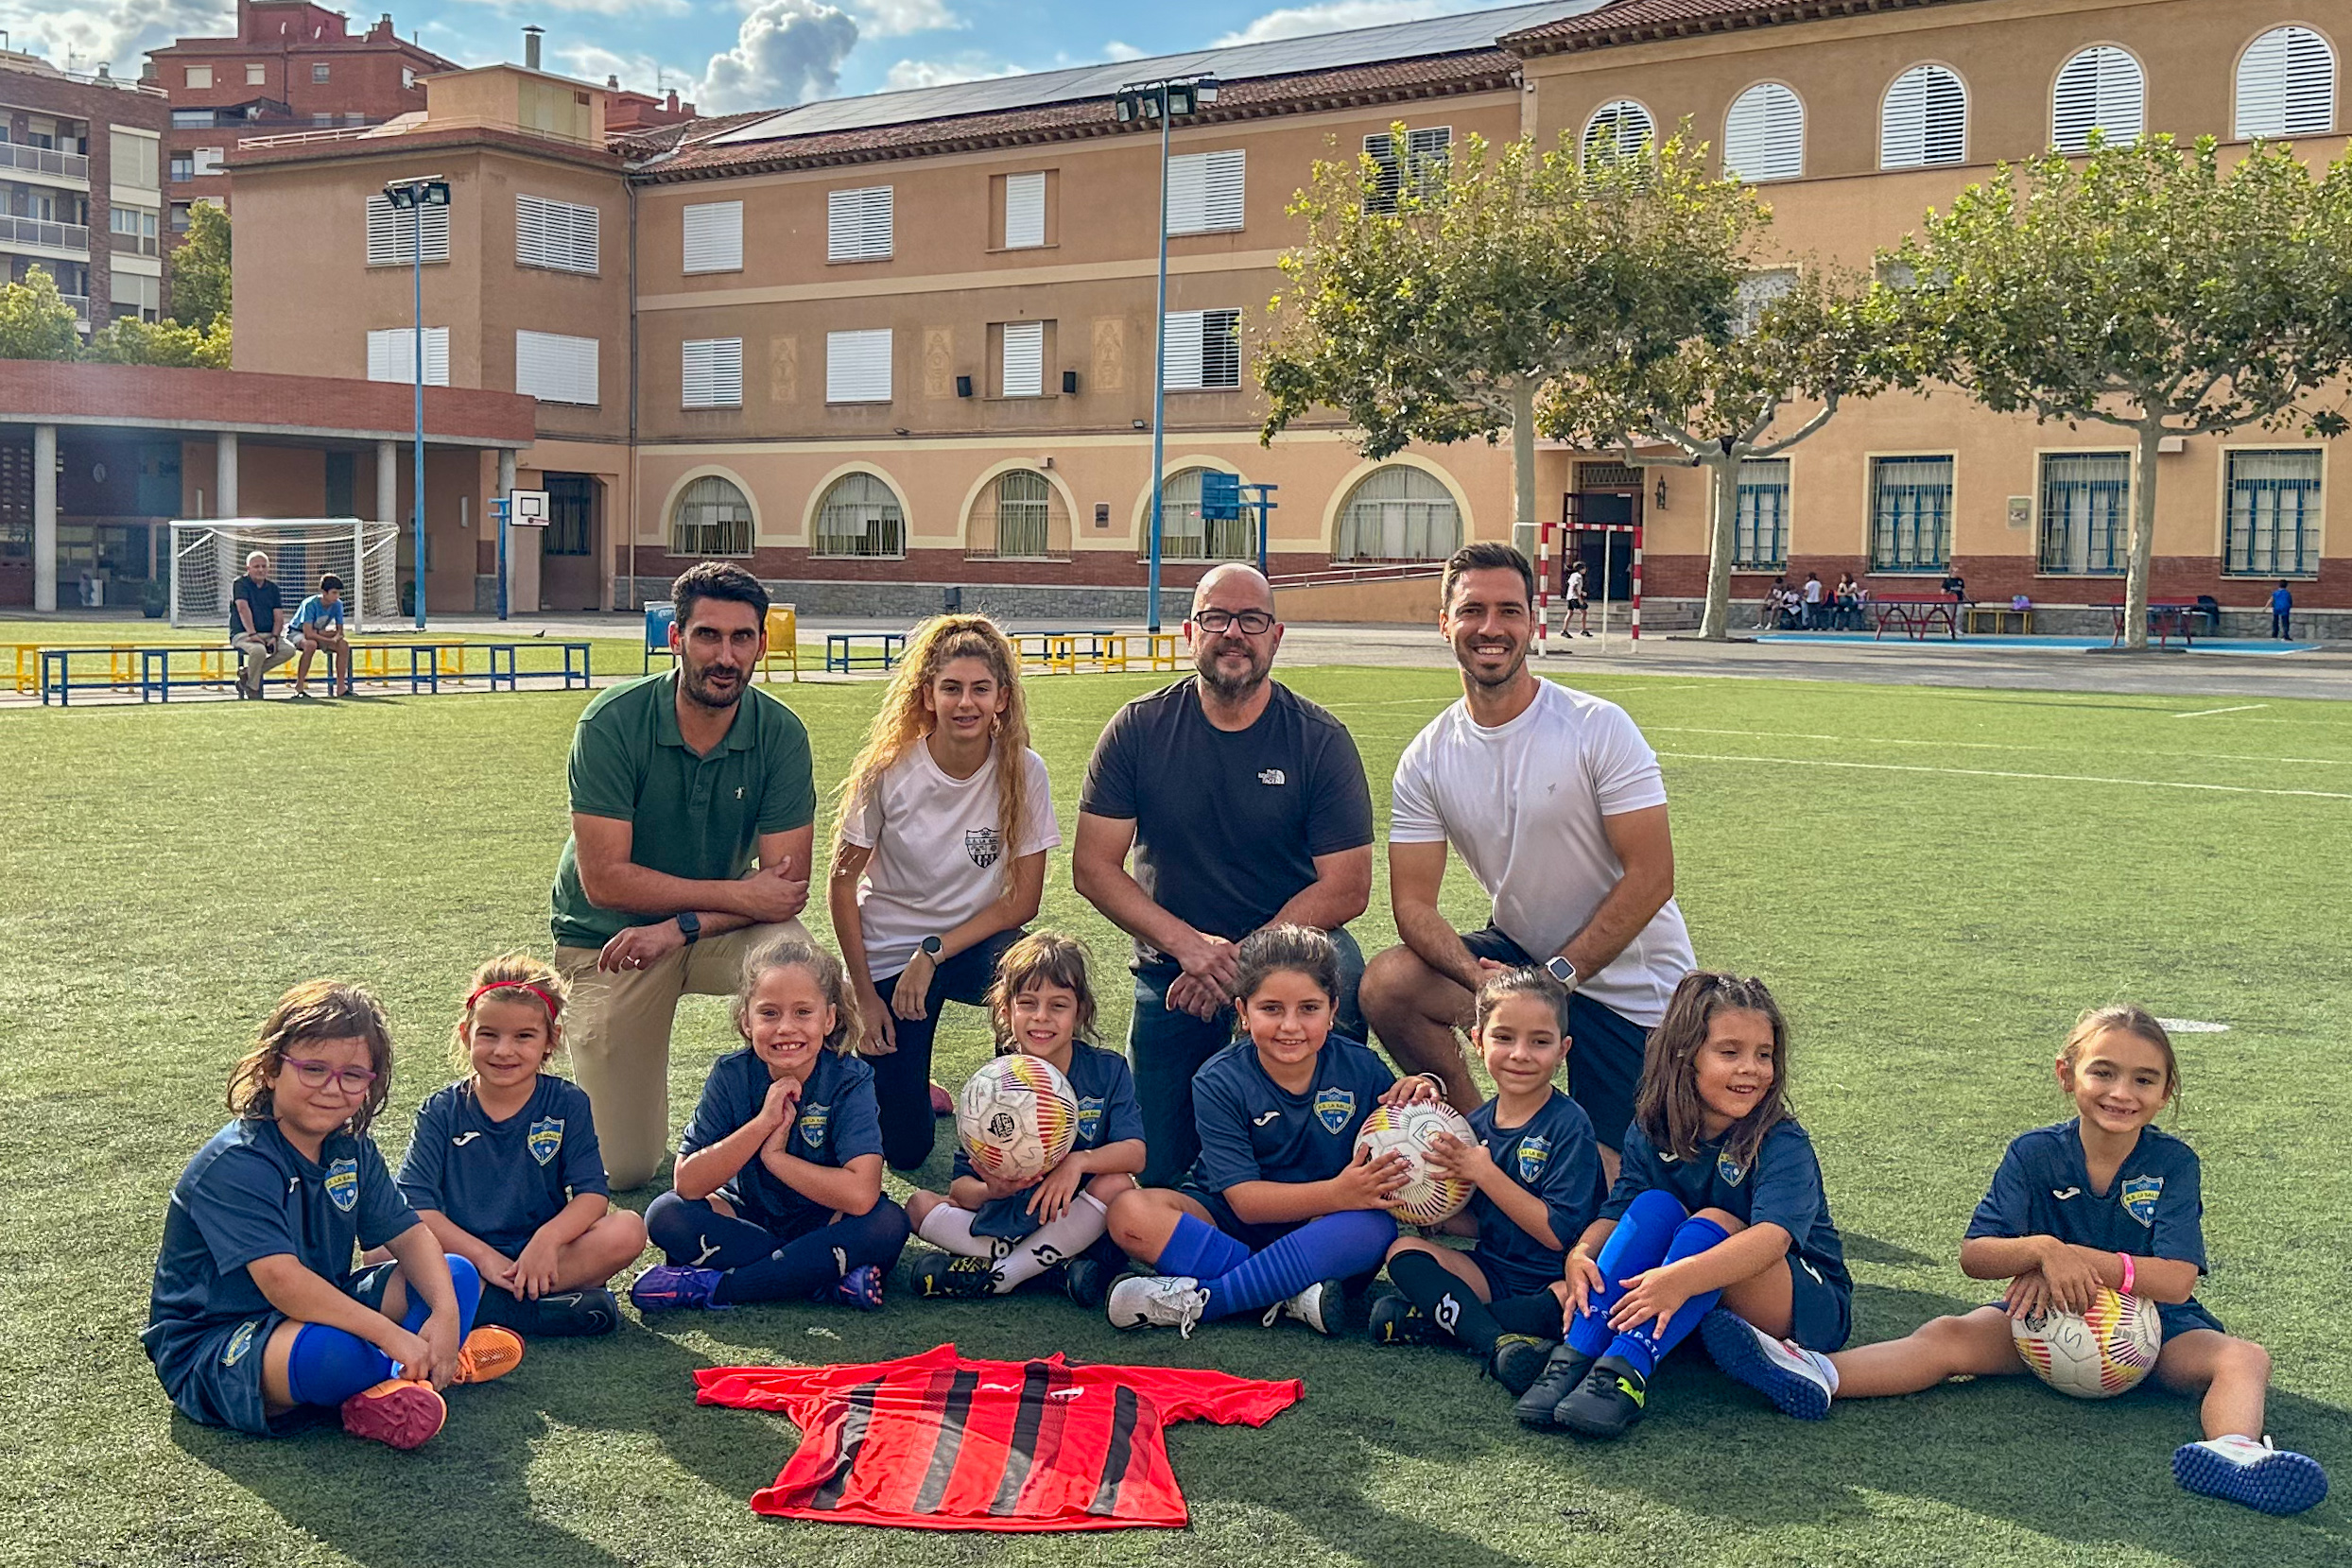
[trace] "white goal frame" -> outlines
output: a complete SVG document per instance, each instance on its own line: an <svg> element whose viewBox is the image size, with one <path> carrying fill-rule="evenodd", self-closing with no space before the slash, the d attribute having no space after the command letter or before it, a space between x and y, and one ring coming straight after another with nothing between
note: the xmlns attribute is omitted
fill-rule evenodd
<svg viewBox="0 0 2352 1568"><path fill-rule="evenodd" d="M355 635L366 631L372 595L395 608L380 612L396 619L397 552L401 525L343 517L339 518L242 518L178 519L170 522L169 624L175 628L226 617L227 607L191 607L184 602L182 564L198 550L226 546L236 560L223 574L223 588L232 588L245 555L257 548L276 559L286 545L314 544L348 549L352 563L344 599L350 632ZM313 586L295 585L296 601Z"/></svg>

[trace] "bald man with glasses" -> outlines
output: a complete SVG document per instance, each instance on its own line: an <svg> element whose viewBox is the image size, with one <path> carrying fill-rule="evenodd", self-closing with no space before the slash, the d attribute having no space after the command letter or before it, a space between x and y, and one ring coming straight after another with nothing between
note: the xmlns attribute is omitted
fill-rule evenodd
<svg viewBox="0 0 2352 1568"><path fill-rule="evenodd" d="M1101 733L1083 784L1072 863L1076 889L1133 939L1135 999L1128 1043L1149 1149L1144 1185L1170 1185L1190 1164L1197 1150L1190 1079L1202 1063L1235 1037L1236 944L1266 924L1293 923L1329 931L1340 953L1343 979L1336 1027L1362 1039L1354 995L1364 960L1345 925L1368 907L1374 827L1368 783L1352 735L1335 716L1269 678L1283 635L1268 579L1248 565L1224 564L1201 578L1185 629L1197 674L1125 705Z"/></svg>

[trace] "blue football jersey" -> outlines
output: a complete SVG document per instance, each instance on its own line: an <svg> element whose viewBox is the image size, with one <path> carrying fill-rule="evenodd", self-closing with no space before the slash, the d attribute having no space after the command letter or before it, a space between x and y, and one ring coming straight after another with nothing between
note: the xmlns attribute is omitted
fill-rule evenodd
<svg viewBox="0 0 2352 1568"><path fill-rule="evenodd" d="M581 1193L610 1195L587 1094L569 1080L542 1073L526 1106L503 1122L492 1119L480 1105L470 1079L452 1084L429 1097L418 1111L413 1135L396 1178L404 1198L414 1210L434 1210L510 1259L516 1257L538 1231Z"/></svg>
<svg viewBox="0 0 2352 1568"><path fill-rule="evenodd" d="M1074 1042L1068 1080L1079 1109L1073 1152L1095 1149L1129 1140L1141 1141L1146 1136L1129 1065L1121 1055L1081 1042ZM1026 1209L1031 1194L1024 1192L986 1201L977 1213L972 1228L974 1234L1013 1240L1024 1238L1039 1228L1039 1219ZM960 1179L978 1175L960 1141L953 1161L953 1176Z"/></svg>
<svg viewBox="0 0 2352 1568"><path fill-rule="evenodd" d="M1220 1050L1201 1067L1194 1079L1194 1113L1202 1149L1191 1171L1190 1182L1214 1194L1251 1180L1305 1183L1329 1180L1352 1162L1355 1139L1362 1121L1396 1078L1384 1060L1368 1047L1334 1032L1316 1055L1313 1078L1303 1094L1290 1094L1267 1076L1254 1044L1245 1038Z"/></svg>
<svg viewBox="0 0 2352 1568"><path fill-rule="evenodd" d="M2049 1235L2074 1246L2191 1263L2205 1273L2200 1164L2188 1144L2153 1127L2145 1127L2105 1194L2092 1191L2077 1118L2065 1122L2024 1133L2011 1143L1966 1231L1968 1238Z"/></svg>
<svg viewBox="0 0 2352 1568"><path fill-rule="evenodd" d="M1793 1119L1783 1119L1767 1134L1752 1168L1739 1166L1724 1149L1722 1137L1700 1144L1696 1160L1683 1163L1657 1149L1636 1122L1627 1129L1618 1177L1601 1207L1599 1217L1617 1219L1643 1190L1660 1189L1670 1192L1691 1212L1705 1207L1721 1208L1748 1224L1773 1223L1791 1235L1790 1254L1842 1298L1850 1299L1853 1284L1843 1258L1842 1240L1830 1218L1820 1166L1808 1138Z"/></svg>
<svg viewBox="0 0 2352 1568"><path fill-rule="evenodd" d="M877 1103L870 1066L854 1055L821 1050L804 1086L786 1151L811 1163L839 1168L861 1155L882 1153ZM728 1137L756 1118L774 1079L768 1067L748 1046L720 1059L711 1070L695 1113L680 1139L679 1159ZM803 1229L813 1214L831 1212L781 1180L754 1155L719 1192L742 1218L779 1232Z"/></svg>
<svg viewBox="0 0 2352 1568"><path fill-rule="evenodd" d="M1491 1099L1468 1114L1469 1123L1500 1169L1544 1202L1559 1247L1551 1249L1523 1229L1482 1191L1474 1193L1467 1211L1478 1224L1476 1254L1498 1298L1531 1295L1563 1277L1565 1250L1593 1220L1605 1191L1598 1146L1588 1116L1576 1101L1555 1089L1546 1103L1523 1124L1508 1128L1497 1127L1498 1101Z"/></svg>

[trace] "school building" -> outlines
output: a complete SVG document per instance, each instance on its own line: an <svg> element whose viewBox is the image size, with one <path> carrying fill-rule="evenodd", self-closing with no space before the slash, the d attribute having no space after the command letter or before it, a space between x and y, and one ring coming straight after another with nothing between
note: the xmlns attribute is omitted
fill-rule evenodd
<svg viewBox="0 0 2352 1568"><path fill-rule="evenodd" d="M389 124L248 142L227 157L236 201L237 369L407 382L416 221L385 201L387 181L438 176L452 197L423 220L426 379L536 399L521 481L550 491L555 524L536 543L545 608L630 607L695 558L735 556L810 612L908 614L939 608L944 588L1004 613L1094 618L1140 612L1152 485L1163 487L1167 584L1180 595L1208 562L1255 556L1252 528L1201 516L1203 473L1279 486L1269 543L1276 576L1438 560L1461 540L1512 536L1509 446L1422 447L1366 462L1334 421L1302 423L1262 448L1249 349L1299 230L1284 210L1317 161L1371 152L1404 171L1466 138L1663 136L1685 119L1773 204L1777 251L1860 267L2001 160L2140 131L2291 138L2314 164L2342 154L2343 7L2294 0L1565 0L1396 26L608 132L606 89L514 65L423 77L425 109ZM1885 593L1961 571L1977 598L2101 606L2119 593L2130 507L2128 457L2113 433L1989 415L1946 390L1849 406L1817 437L1742 475L1738 595L1757 598L1773 572L1856 573ZM2305 608L2352 608L2352 515L2326 474L2331 442L2256 430L2170 443L2161 461L2155 592L2252 608L2284 577ZM1549 447L1538 454L1540 511L1639 520L1652 612L1701 590L1706 518L1702 476ZM1114 108L1122 84L1213 76L1221 91L1171 134L1165 467L1150 473L1159 134ZM475 553L456 504L431 509L430 606L473 609ZM1429 593L1368 581L1287 603L1332 618L1404 619Z"/></svg>

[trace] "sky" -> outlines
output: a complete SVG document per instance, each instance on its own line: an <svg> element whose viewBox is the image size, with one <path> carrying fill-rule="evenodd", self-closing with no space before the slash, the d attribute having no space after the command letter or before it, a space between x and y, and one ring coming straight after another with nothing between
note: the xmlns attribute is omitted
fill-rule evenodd
<svg viewBox="0 0 2352 1568"><path fill-rule="evenodd" d="M616 75L624 86L651 93L675 87L709 114L782 106L811 100L1383 24L1488 8L1508 0L1321 0L1283 6L1267 0L1196 0L1184 14L1086 0L392 0L396 27L436 52L467 66L521 60L523 26L545 28L544 66L598 82ZM233 5L216 0L0 0L0 21L12 47L85 73L103 61L115 74L136 78L146 51L180 36L224 36L233 31ZM350 10L355 31L373 22L384 2Z"/></svg>

